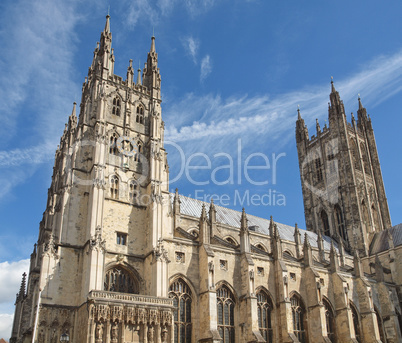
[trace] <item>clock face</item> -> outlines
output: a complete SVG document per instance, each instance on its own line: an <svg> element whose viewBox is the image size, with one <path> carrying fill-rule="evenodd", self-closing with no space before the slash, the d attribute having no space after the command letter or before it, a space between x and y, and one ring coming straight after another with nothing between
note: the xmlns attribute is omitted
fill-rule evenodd
<svg viewBox="0 0 402 343"><path fill-rule="evenodd" d="M132 157L138 153L138 147L134 140L134 139L131 138L127 136L122 136L117 139L116 145L119 152L128 157Z"/></svg>

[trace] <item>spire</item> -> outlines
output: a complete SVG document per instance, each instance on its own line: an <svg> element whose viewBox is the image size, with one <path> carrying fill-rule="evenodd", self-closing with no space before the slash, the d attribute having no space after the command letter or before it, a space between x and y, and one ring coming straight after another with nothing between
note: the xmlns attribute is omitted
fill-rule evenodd
<svg viewBox="0 0 402 343"><path fill-rule="evenodd" d="M302 256L301 249L301 234L297 223L295 223L294 238L296 246L296 250L297 258L300 258Z"/></svg>
<svg viewBox="0 0 402 343"><path fill-rule="evenodd" d="M132 59L129 60L129 65L127 69L127 84L130 88L133 82L134 72L134 70L132 64Z"/></svg>
<svg viewBox="0 0 402 343"><path fill-rule="evenodd" d="M216 211L213 199L211 197L211 201L209 211L209 219L211 223L211 225L215 224L216 220Z"/></svg>
<svg viewBox="0 0 402 343"><path fill-rule="evenodd" d="M242 210L241 220L240 221L241 225L241 229L242 231L246 231L248 229L247 222L248 221L247 218L244 207Z"/></svg>
<svg viewBox="0 0 402 343"><path fill-rule="evenodd" d="M304 253L304 262L306 266L313 266L313 260L311 244L310 244L308 236L306 231L305 235L303 251Z"/></svg>
<svg viewBox="0 0 402 343"><path fill-rule="evenodd" d="M151 38L151 45L150 52L156 52L155 45L155 37L154 34Z"/></svg>
<svg viewBox="0 0 402 343"><path fill-rule="evenodd" d="M203 204L202 207L201 215L200 217L199 228L200 236L199 234L201 244L209 244L210 242L210 233L207 221L207 217L206 213L205 204Z"/></svg>
<svg viewBox="0 0 402 343"><path fill-rule="evenodd" d="M104 31L105 35L106 34L110 33L110 15L108 14L107 13L105 26Z"/></svg>
<svg viewBox="0 0 402 343"><path fill-rule="evenodd" d="M138 85L142 85L141 75L140 60L139 62L139 66L137 72L137 80L136 84Z"/></svg>
<svg viewBox="0 0 402 343"><path fill-rule="evenodd" d="M22 275L22 279L19 292L18 295L18 299L21 300L25 297L26 282L26 278L27 274L24 272Z"/></svg>
<svg viewBox="0 0 402 343"><path fill-rule="evenodd" d="M360 110L364 108L361 101L360 94L358 94L358 96L359 110Z"/></svg>
<svg viewBox="0 0 402 343"><path fill-rule="evenodd" d="M333 80L333 78L331 75L331 93L336 93L336 91Z"/></svg>
<svg viewBox="0 0 402 343"><path fill-rule="evenodd" d="M330 257L330 264L331 270L332 272L336 272L339 271L339 262L337 253L334 245L333 240L331 240Z"/></svg>
<svg viewBox="0 0 402 343"><path fill-rule="evenodd" d="M301 120L302 119L300 111L300 106L299 104L297 109L298 115L298 120Z"/></svg>
<svg viewBox="0 0 402 343"><path fill-rule="evenodd" d="M316 119L316 125L317 135L321 132L320 125L318 119Z"/></svg>

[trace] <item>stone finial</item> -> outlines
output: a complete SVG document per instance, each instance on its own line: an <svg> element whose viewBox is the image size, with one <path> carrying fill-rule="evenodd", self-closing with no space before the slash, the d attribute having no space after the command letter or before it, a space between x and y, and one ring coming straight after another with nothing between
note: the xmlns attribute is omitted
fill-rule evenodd
<svg viewBox="0 0 402 343"><path fill-rule="evenodd" d="M319 122L317 118L316 119L316 126L317 136L320 132L321 134L321 130Z"/></svg>
<svg viewBox="0 0 402 343"><path fill-rule="evenodd" d="M296 222L295 225L294 238L296 245L296 250L297 258L300 258L302 256L301 249L301 234L297 224Z"/></svg>
<svg viewBox="0 0 402 343"><path fill-rule="evenodd" d="M205 222L207 219L206 211L205 207L205 203L204 205L203 203L202 208L200 220L201 221Z"/></svg>
<svg viewBox="0 0 402 343"><path fill-rule="evenodd" d="M333 240L331 240L330 257L330 268L332 272L336 272L339 271L339 261L338 257L334 244Z"/></svg>
<svg viewBox="0 0 402 343"><path fill-rule="evenodd" d="M155 46L155 38L154 34L151 38L151 45L150 52L154 52L156 51Z"/></svg>
<svg viewBox="0 0 402 343"><path fill-rule="evenodd" d="M331 92L334 93L336 92L335 86L334 85L333 76L331 76Z"/></svg>
<svg viewBox="0 0 402 343"><path fill-rule="evenodd" d="M313 264L313 258L311 245L308 237L307 233L306 231L305 235L303 251L304 255L304 262L306 266L312 266Z"/></svg>
<svg viewBox="0 0 402 343"><path fill-rule="evenodd" d="M209 211L209 219L211 223L215 223L216 221L216 210L213 199L211 198L210 206Z"/></svg>
<svg viewBox="0 0 402 343"><path fill-rule="evenodd" d="M246 231L248 228L247 221L248 223L246 212L245 214L245 210L243 207L242 211L241 220L240 219L241 226L241 230Z"/></svg>
<svg viewBox="0 0 402 343"><path fill-rule="evenodd" d="M322 231L318 231L317 238L317 244L319 251L319 253L321 261L325 261L325 257L324 242L321 232Z"/></svg>
<svg viewBox="0 0 402 343"><path fill-rule="evenodd" d="M302 119L300 110L300 106L299 104L297 109L298 115L298 120L301 120Z"/></svg>
<svg viewBox="0 0 402 343"><path fill-rule="evenodd" d="M27 274L25 272L22 274L22 278L19 292L17 296L18 300L22 300L25 296L26 284L26 278Z"/></svg>
<svg viewBox="0 0 402 343"><path fill-rule="evenodd" d="M107 13L106 20L104 31L105 34L110 33L110 15L108 14Z"/></svg>

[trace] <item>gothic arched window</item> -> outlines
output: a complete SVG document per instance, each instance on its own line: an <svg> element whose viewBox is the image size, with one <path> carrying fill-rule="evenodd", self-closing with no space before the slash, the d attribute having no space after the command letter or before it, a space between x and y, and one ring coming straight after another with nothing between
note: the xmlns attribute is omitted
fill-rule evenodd
<svg viewBox="0 0 402 343"><path fill-rule="evenodd" d="M301 343L306 343L307 341L306 336L306 322L305 324L306 317L305 319L306 314L304 306L299 296L295 295L294 294L291 298L292 319L293 321L293 332L298 339Z"/></svg>
<svg viewBox="0 0 402 343"><path fill-rule="evenodd" d="M234 301L234 297L232 293L227 286L223 285L217 290L218 329L218 331L224 343L234 343L235 341L234 313L235 302Z"/></svg>
<svg viewBox="0 0 402 343"><path fill-rule="evenodd" d="M229 237L228 236L225 240L229 243L235 246L237 246L237 244L234 240L233 238Z"/></svg>
<svg viewBox="0 0 402 343"><path fill-rule="evenodd" d="M318 156L316 156L315 160L314 160L316 172L316 176L317 182L319 182L323 180L323 176L322 165L321 158Z"/></svg>
<svg viewBox="0 0 402 343"><path fill-rule="evenodd" d="M175 308L174 317L174 343L191 343L192 333L191 313L192 299L192 294L190 289L186 283L180 278L173 283L171 285L169 289L169 297L173 299L173 304Z"/></svg>
<svg viewBox="0 0 402 343"><path fill-rule="evenodd" d="M271 299L265 291L262 290L257 293L257 299L258 323L261 334L266 342L271 343L273 342L273 337L272 318L272 313L273 307Z"/></svg>
<svg viewBox="0 0 402 343"><path fill-rule="evenodd" d="M117 176L115 175L113 175L110 179L110 190L111 198L116 199L120 198L119 197L119 180Z"/></svg>
<svg viewBox="0 0 402 343"><path fill-rule="evenodd" d="M120 98L116 96L113 100L112 113L112 114L116 114L114 115L119 116L121 111L121 107Z"/></svg>
<svg viewBox="0 0 402 343"><path fill-rule="evenodd" d="M347 241L347 235L342 211L339 205L337 203L334 208L336 222L338 230L338 232L340 236L343 240Z"/></svg>
<svg viewBox="0 0 402 343"><path fill-rule="evenodd" d="M107 291L126 293L138 294L138 285L136 281L132 275L127 270L120 266L116 266L108 270L105 275L104 284L104 290Z"/></svg>
<svg viewBox="0 0 402 343"><path fill-rule="evenodd" d="M110 138L109 150L110 154L118 155L117 140L118 138L116 134L113 134Z"/></svg>
<svg viewBox="0 0 402 343"><path fill-rule="evenodd" d="M142 124L144 123L144 110L143 106L139 105L137 107L137 111L136 122Z"/></svg>
<svg viewBox="0 0 402 343"><path fill-rule="evenodd" d="M357 146L355 139L351 139L350 142L350 146L352 157L354 168L361 171L361 167L359 157Z"/></svg>
<svg viewBox="0 0 402 343"><path fill-rule="evenodd" d="M323 302L325 310L326 325L327 333L328 338L334 343L336 342L335 329L335 325L334 314L331 306L327 300L323 298Z"/></svg>
<svg viewBox="0 0 402 343"><path fill-rule="evenodd" d="M134 160L136 161L140 161L140 155L142 152L142 147L140 142L138 142L137 145L137 152L134 156Z"/></svg>
<svg viewBox="0 0 402 343"><path fill-rule="evenodd" d="M366 147L364 143L361 143L360 146L361 151L363 160L364 170L366 174L370 175L370 165L368 156Z"/></svg>
<svg viewBox="0 0 402 343"><path fill-rule="evenodd" d="M323 228L324 235L329 236L330 236L330 230L328 216L325 210L322 210L321 213L321 217Z"/></svg>
<svg viewBox="0 0 402 343"><path fill-rule="evenodd" d="M358 313L356 307L350 301L350 306L352 313L353 323L356 339L359 343L362 342L361 340L360 321Z"/></svg>

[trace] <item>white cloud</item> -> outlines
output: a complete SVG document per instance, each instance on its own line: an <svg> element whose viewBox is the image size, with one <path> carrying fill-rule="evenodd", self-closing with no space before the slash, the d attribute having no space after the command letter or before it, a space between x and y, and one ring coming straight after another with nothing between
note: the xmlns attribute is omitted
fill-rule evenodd
<svg viewBox="0 0 402 343"><path fill-rule="evenodd" d="M133 0L129 2L128 8L126 8L126 21L128 25L133 27L136 26L139 21L144 19L149 20L152 24L156 25L159 20L159 16L156 8L153 7L148 0ZM158 6L161 6L161 10L165 13L169 13L166 1L160 1Z"/></svg>
<svg viewBox="0 0 402 343"><path fill-rule="evenodd" d="M12 303L15 301L15 297L19 290L23 273L25 272L28 273L29 267L29 259L25 259L15 262L4 262L0 263L0 304Z"/></svg>
<svg viewBox="0 0 402 343"><path fill-rule="evenodd" d="M192 37L188 37L184 39L183 39L182 43L186 51L191 57L195 65L196 63L197 65L197 54L199 47L199 42L195 39Z"/></svg>
<svg viewBox="0 0 402 343"><path fill-rule="evenodd" d="M212 69L212 63L209 55L207 55L202 59L201 64L201 72L200 77L201 81L205 80L206 77L211 73Z"/></svg>
<svg viewBox="0 0 402 343"><path fill-rule="evenodd" d="M190 141L196 141L199 147L198 140L205 137L224 137L246 133L250 135L264 135L265 139L283 141L293 138L293 133L296 117L297 104L301 105L302 114L308 125L312 125L314 118L327 118L327 103L330 90L329 84L319 86L311 86L306 89L283 94L272 99L268 95L250 97L246 95L224 99L219 96L209 95L198 97L193 94L189 94L166 111L174 118L167 127L166 139L177 142ZM335 83L345 104L347 114L349 108L357 109L357 93L361 93L363 104L373 106L402 90L402 51L390 56L381 56L367 65L359 72L349 78ZM184 122L179 119L184 118L189 121L189 113L194 122ZM204 144L212 144L211 140L204 140ZM205 62L206 70L210 62Z"/></svg>
<svg viewBox="0 0 402 343"><path fill-rule="evenodd" d="M10 339L11 334L13 319L13 315L11 314L0 314L0 338L3 338L8 341L9 337Z"/></svg>
<svg viewBox="0 0 402 343"><path fill-rule="evenodd" d="M28 275L29 265L29 259L13 262L4 262L0 263L0 307L2 312L8 312L6 313L0 313L0 337L8 340L11 335L12 324L14 313L14 304L16 297L16 295L19 291L23 274L25 271Z"/></svg>

